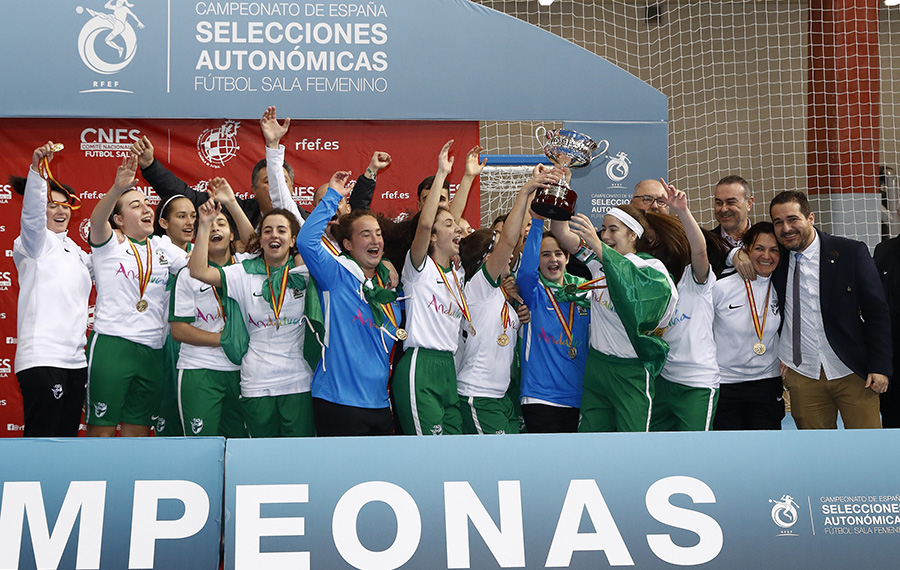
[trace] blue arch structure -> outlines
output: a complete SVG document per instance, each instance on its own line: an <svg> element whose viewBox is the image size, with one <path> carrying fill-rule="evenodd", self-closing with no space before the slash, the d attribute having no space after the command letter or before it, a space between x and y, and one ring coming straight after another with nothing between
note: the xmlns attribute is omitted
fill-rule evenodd
<svg viewBox="0 0 900 570"><path fill-rule="evenodd" d="M293 116L315 119L549 120L666 122L667 98L637 78L584 49L525 22L466 0L385 0L367 3L294 2L134 1L128 12L113 13L101 0L83 0L83 7L52 0L7 0L0 35L5 76L16 78L15 88L0 91L0 114L9 117L150 117L187 118L254 117L267 105L275 104Z"/></svg>

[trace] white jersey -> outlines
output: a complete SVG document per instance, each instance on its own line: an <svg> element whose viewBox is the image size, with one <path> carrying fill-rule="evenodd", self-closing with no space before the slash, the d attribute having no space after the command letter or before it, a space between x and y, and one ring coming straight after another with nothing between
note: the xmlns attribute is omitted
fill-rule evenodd
<svg viewBox="0 0 900 570"><path fill-rule="evenodd" d="M187 265L187 253L176 246L166 237L152 236L142 242L136 242L128 238L119 243L118 233L114 232L104 244L92 246L97 294L94 329L97 333L121 338L156 349L162 348L168 331L169 296L167 286L170 277ZM148 268L148 245L151 253L149 282L141 298L137 263L135 250L146 272ZM147 304L146 310L140 312L136 306L142 298Z"/></svg>
<svg viewBox="0 0 900 570"><path fill-rule="evenodd" d="M186 322L199 329L207 332L218 333L223 330L222 306L213 287L192 277L186 269L179 272L172 297L173 304L170 321ZM182 341L177 364L177 369L204 369L220 371L232 371L239 370L240 366L233 363L228 359L222 347L196 346ZM234 256L235 262L252 257L246 254L239 253Z"/></svg>
<svg viewBox="0 0 900 570"><path fill-rule="evenodd" d="M305 313L306 290L288 289L276 326L276 319L272 305L263 298L261 292L266 275L248 274L241 263L222 268L225 278L223 285L227 295L237 301L241 308L249 338L249 348L242 361L241 368L241 392L244 397L260 397L309 392L313 373L302 352L306 326L301 321ZM308 277L307 266L299 266L291 270L291 274L298 273Z"/></svg>
<svg viewBox="0 0 900 570"><path fill-rule="evenodd" d="M713 299L715 314L713 326L717 349L717 356L722 384L729 384L771 378L779 376L779 339L778 330L781 318L778 312L778 301L775 288L771 286L771 277L758 277L750 283L757 308L760 325L765 317L765 324L762 341L766 348L764 355L757 355L752 348L759 340L753 322L750 305L744 282L739 275L733 274L718 281L713 289ZM768 309L764 303L768 292L769 298Z"/></svg>
<svg viewBox="0 0 900 570"><path fill-rule="evenodd" d="M705 284L698 284L695 280L691 264L685 268L677 287L679 295L674 316L670 319L662 337L669 345L670 349L661 374L666 380L691 387L708 388L719 388L719 367L716 359L715 342L713 335L713 323L714 315L712 291L717 279L711 269Z"/></svg>
<svg viewBox="0 0 900 570"><path fill-rule="evenodd" d="M446 284L435 261L429 256L425 257L420 268L414 267L409 253L407 253L402 276L406 298L406 328L409 336L403 345L407 348L425 348L456 353L458 346L460 323L464 318L459 305L466 290L460 291L465 276L461 269L450 269L444 272Z"/></svg>
<svg viewBox="0 0 900 570"><path fill-rule="evenodd" d="M637 355L626 332L625 328L605 287L592 290L591 301L590 344L592 348L604 354L629 359L636 359ZM665 327L674 312L677 299L676 287L671 281L668 272L662 262L654 258L644 259L632 253L623 256L637 267L651 267L664 275L669 283L671 291L670 302L658 326L660 328ZM605 276L602 264L596 256L591 253L585 262L591 272L591 276L595 279Z"/></svg>
<svg viewBox="0 0 900 570"><path fill-rule="evenodd" d="M92 285L90 271L91 257L64 233L56 234L46 228L47 183L31 169L28 175L21 219L21 233L13 243L13 259L18 273L17 332L15 362L15 372L39 366L45 366L72 369L86 367L85 347L88 316L88 299Z"/></svg>
<svg viewBox="0 0 900 570"><path fill-rule="evenodd" d="M268 178L270 200L274 208L281 208L292 212L301 228L305 221L301 213L297 204L293 199L291 190L287 185L285 180L283 167L284 161L285 149L284 145L279 145L279 149L273 149L266 146L266 170Z"/></svg>
<svg viewBox="0 0 900 570"><path fill-rule="evenodd" d="M458 394L465 397L478 397L501 398L506 394L510 381L510 370L515 353L517 335L520 324L516 311L506 303L498 282L493 282L487 274L483 264L465 287L466 293L475 334L467 333L462 349L462 364L457 375ZM498 337L504 334L508 337L508 343L504 346L498 345ZM505 304L509 310L505 321L501 318Z"/></svg>

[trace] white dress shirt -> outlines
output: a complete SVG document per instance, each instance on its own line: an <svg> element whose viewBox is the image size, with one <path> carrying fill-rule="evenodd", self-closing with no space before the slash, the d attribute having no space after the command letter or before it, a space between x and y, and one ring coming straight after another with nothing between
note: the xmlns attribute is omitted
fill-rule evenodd
<svg viewBox="0 0 900 570"><path fill-rule="evenodd" d="M796 266L796 252L789 252L789 260L781 341L779 347L779 359L797 373L809 378L818 379L823 368L828 381L844 377L854 373L838 357L828 342L825 332L821 308L820 287L821 243L817 232L812 242L801 254L800 265L800 326L801 362L798 366L793 363L792 325L793 295L792 286L794 273Z"/></svg>

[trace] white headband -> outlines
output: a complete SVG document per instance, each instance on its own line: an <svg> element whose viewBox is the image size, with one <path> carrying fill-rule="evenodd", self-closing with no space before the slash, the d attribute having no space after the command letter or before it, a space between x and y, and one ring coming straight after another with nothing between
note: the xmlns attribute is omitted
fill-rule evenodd
<svg viewBox="0 0 900 570"><path fill-rule="evenodd" d="M644 230L640 223L633 217L624 211L616 207L612 207L607 213L607 215L611 215L617 218L629 228L636 233L638 238L642 237Z"/></svg>
<svg viewBox="0 0 900 570"><path fill-rule="evenodd" d="M187 196L180 194L175 194L165 201L159 209L161 217L165 209L168 205L170 203L174 200L179 198L183 198L188 199Z"/></svg>

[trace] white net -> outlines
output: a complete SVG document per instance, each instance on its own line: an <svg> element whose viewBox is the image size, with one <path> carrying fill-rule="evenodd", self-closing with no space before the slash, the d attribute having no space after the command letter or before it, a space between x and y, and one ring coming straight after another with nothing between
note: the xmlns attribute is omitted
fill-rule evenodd
<svg viewBox="0 0 900 570"><path fill-rule="evenodd" d="M533 166L515 166L502 165L498 166L486 166L483 170L480 178L481 188L481 227L488 227L497 216L505 214L512 208L517 192L531 177Z"/></svg>
<svg viewBox="0 0 900 570"><path fill-rule="evenodd" d="M731 1L670 0L656 4L631 0L557 0L549 7L540 6L536 0L472 0L538 26L591 51L635 75L669 97L669 180L688 192L696 215L705 228L714 225L712 194L716 181L728 174L739 174L749 181L756 197L751 220L766 219L768 202L778 192L788 189L808 191L812 184L823 194L812 204L824 229L855 236L873 245L887 233L897 234L896 198L883 206L882 195L870 193L867 201L853 197L879 189L881 166L900 171L900 97L893 94L900 91L900 9L860 1L854 10L842 5L840 14L811 9L809 0ZM481 142L491 154L538 153L531 122L482 122ZM835 49L826 55L848 65L832 75L827 68L818 79L810 71L812 56L822 56L809 45ZM492 218L505 203L489 192L482 203L483 219ZM843 182L845 193L847 176L854 180L851 194L827 198ZM836 21L855 35L830 35L829 21ZM813 104L821 94L839 92L835 99ZM823 31L824 36L811 38L810 29Z"/></svg>

